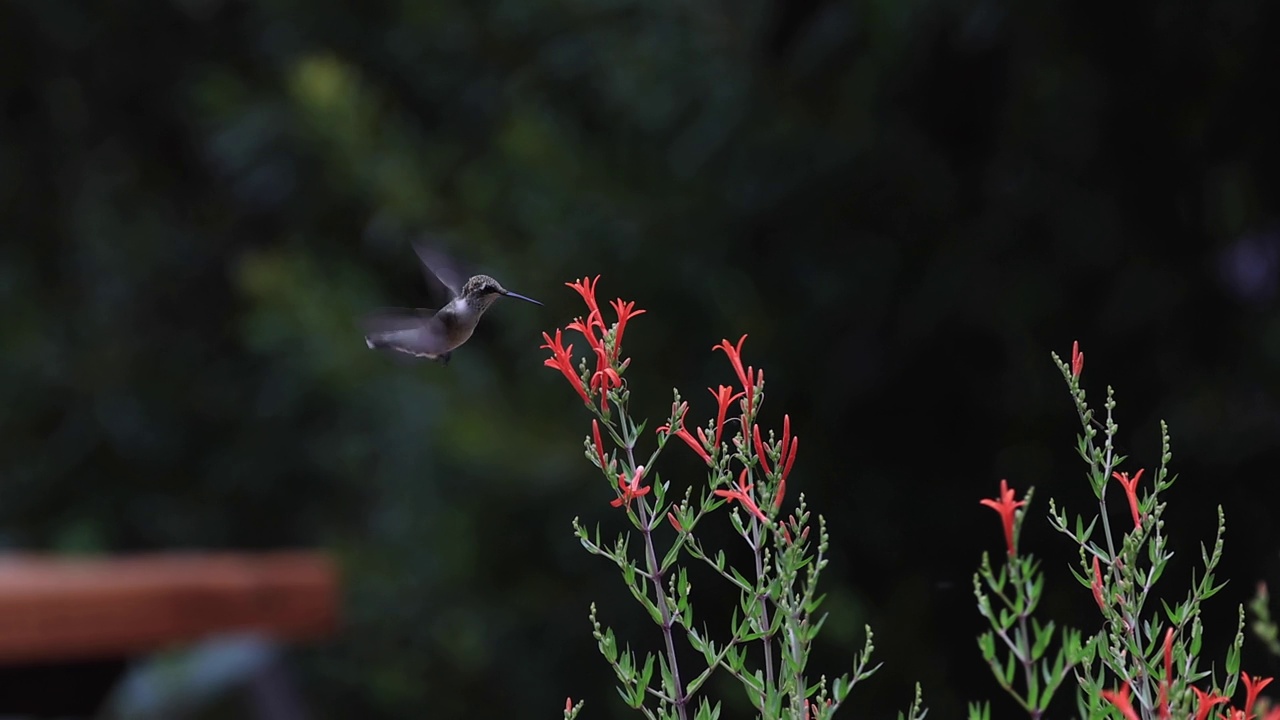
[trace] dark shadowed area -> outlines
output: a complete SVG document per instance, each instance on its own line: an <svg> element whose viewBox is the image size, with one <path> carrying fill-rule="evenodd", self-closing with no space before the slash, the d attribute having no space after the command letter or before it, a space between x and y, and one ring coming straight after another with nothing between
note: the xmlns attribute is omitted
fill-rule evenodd
<svg viewBox="0 0 1280 720"><path fill-rule="evenodd" d="M884 669L854 693L852 716L893 717L921 681L932 718L959 718L967 701L993 699L996 717L1016 716L979 658L972 578L983 551L1002 552L999 518L977 501L995 495L1000 478L1037 493L1021 543L1045 559L1049 614L1091 632L1099 622L1090 592L1071 577L1076 549L1045 522L1049 497L1079 513L1096 509L1075 450L1076 412L1050 355L1081 341L1091 399L1116 387L1121 442L1132 469L1159 464L1159 420L1170 423L1177 480L1165 518L1177 555L1160 588L1181 599L1221 503L1228 518L1223 590L1204 617L1215 658L1234 634L1237 608L1264 579L1280 586L1276 461L1280 459L1280 52L1280 5L1260 0L1132 7L1073 2L911 1L458 0L81 2L6 0L0 21L0 548L94 555L143 550L325 548L344 572L344 627L333 641L290 650L290 666L318 718L557 717L567 696L588 701L585 718L630 718L591 636L587 606L641 649L656 643L656 633L609 563L585 553L570 531L574 516L612 536L624 527L610 489L582 455L590 418L560 374L543 366L542 335L583 312L567 280L600 274L601 301L621 296L648 310L626 330L634 408L654 426L665 421L676 386L701 424L716 407L704 390L735 377L715 343L747 334L745 357L769 376L763 422L778 428L785 412L802 443L790 486L829 520L833 545L814 674L846 672L870 623ZM411 239L437 232L446 250L547 306L500 300L448 366L401 363L366 348L357 321L368 309L428 302ZM677 444L664 456L663 477L679 489L703 478L695 457ZM737 596L707 585L701 618L732 611ZM1245 668L1276 676L1280 661L1246 642ZM725 717L750 717L737 683L724 677Z"/></svg>

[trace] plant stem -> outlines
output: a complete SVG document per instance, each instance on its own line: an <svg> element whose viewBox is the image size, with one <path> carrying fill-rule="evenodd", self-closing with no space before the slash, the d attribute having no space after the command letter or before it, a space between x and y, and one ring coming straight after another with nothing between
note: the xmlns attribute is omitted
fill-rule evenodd
<svg viewBox="0 0 1280 720"><path fill-rule="evenodd" d="M644 497L638 499L638 513L643 534L648 574L655 588L656 604L660 613L662 630L674 686L675 696L674 700L679 718L683 720L687 720L687 711L688 699L680 674L672 629L673 621L668 605L663 582L663 574L658 563L651 530L651 515ZM624 443L628 461L628 474L635 474L636 468L632 443Z"/></svg>
<svg viewBox="0 0 1280 720"><path fill-rule="evenodd" d="M1019 614L1018 620L1020 629L1021 646L1017 649L1023 669L1028 695L1027 700L1030 717L1034 720L1038 720L1043 715L1040 709L1030 704L1031 699L1030 694L1035 680L1034 675L1035 669L1032 654L1032 640L1028 627L1029 603L1024 603L1023 609ZM1016 583L1023 588L1020 594L1026 597L1030 597L1029 589L1024 582L1021 571L1021 564L1015 560L1011 560L1009 564L1011 573L1017 573Z"/></svg>
<svg viewBox="0 0 1280 720"><path fill-rule="evenodd" d="M766 678L766 687L772 687L774 682L774 672L771 645L773 636L769 629L771 625L766 601L767 595L761 592L756 592L756 600L760 607L761 628ZM757 518L752 518L751 542L754 558L757 584L758 586L765 581L762 548L762 527Z"/></svg>

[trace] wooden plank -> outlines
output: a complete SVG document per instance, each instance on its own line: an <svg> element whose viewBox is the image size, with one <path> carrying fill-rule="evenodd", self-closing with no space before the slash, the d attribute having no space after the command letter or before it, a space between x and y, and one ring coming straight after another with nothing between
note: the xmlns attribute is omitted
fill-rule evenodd
<svg viewBox="0 0 1280 720"><path fill-rule="evenodd" d="M279 552L263 554L212 554L176 553L88 559L32 555L0 555L0 664L130 656L160 650L224 631L255 631L286 641L317 640L331 635L336 629L338 613L338 579L335 564L323 554L310 552Z"/></svg>

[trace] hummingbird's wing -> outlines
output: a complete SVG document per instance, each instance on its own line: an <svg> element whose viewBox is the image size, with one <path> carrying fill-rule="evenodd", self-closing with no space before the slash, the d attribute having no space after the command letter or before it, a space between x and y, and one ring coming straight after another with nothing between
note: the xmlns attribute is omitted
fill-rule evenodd
<svg viewBox="0 0 1280 720"><path fill-rule="evenodd" d="M389 350L417 357L436 359L450 350L447 328L442 319L435 316L436 311L429 309L388 308L369 314L362 322L368 348Z"/></svg>
<svg viewBox="0 0 1280 720"><path fill-rule="evenodd" d="M466 280L470 275L460 270L456 262L450 257L424 242L414 242L413 247L424 267L427 282L433 291L438 291L440 285L448 292L447 296L442 299L441 306L459 295Z"/></svg>

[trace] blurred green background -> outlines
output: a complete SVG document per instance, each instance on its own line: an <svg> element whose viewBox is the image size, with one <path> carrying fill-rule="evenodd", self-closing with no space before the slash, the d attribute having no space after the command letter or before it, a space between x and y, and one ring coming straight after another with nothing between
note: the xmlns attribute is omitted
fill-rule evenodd
<svg viewBox="0 0 1280 720"><path fill-rule="evenodd" d="M1082 341L1092 397L1117 386L1122 439L1138 468L1158 462L1158 419L1171 422L1178 481L1167 517L1180 556L1163 583L1179 597L1220 501L1227 510L1226 590L1208 608L1215 649L1234 632L1235 607L1261 579L1279 580L1275 461L1280 430L1280 104L1275 96L1280 8L1263 0L1139 5L978 0L704 2L603 0L141 1L4 0L0 5L0 547L84 554L164 548L327 547L341 559L346 579L344 632L333 643L295 651L293 666L321 718L556 717L567 695L588 700L588 717L626 717L586 623L588 604L641 648L656 638L610 565L583 552L569 530L572 517L621 530L608 488L581 456L589 419L558 373L542 366L541 336L582 311L566 280L601 273L601 300L621 296L648 310L627 331L636 410L660 423L678 386L702 419L715 407L701 388L733 378L714 342L748 333L747 361L768 371L767 424L788 412L803 443L791 484L832 521L833 561L825 578L830 618L813 666L832 675L846 669L870 622L886 667L853 697L872 717L905 707L917 679L937 717L958 717L965 701L988 698L1010 711L978 661L971 577L982 551L1002 547L997 517L978 504L1002 479L1037 488L1036 520L1051 496L1082 512L1091 506L1074 447L1074 409L1048 354ZM425 287L408 242L426 230L442 234L448 250L547 306L499 303L450 366L405 365L366 350L355 320L372 306L425 304ZM1090 594L1069 577L1070 541L1032 521L1022 543L1046 557L1054 615L1091 631ZM679 487L700 475L677 446L663 475ZM1265 676L1280 672L1275 660L1247 649L1245 667Z"/></svg>

